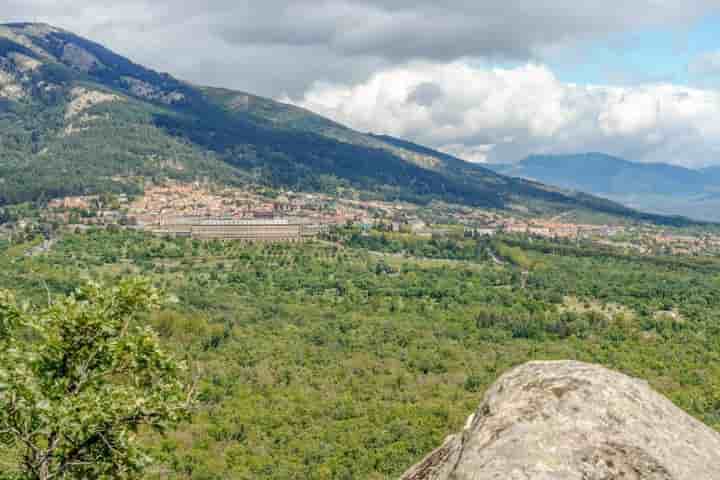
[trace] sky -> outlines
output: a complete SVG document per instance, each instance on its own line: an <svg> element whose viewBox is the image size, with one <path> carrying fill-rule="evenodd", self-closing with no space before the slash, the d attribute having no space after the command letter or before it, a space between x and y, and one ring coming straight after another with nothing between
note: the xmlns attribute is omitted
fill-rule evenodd
<svg viewBox="0 0 720 480"><path fill-rule="evenodd" d="M532 154L602 152L636 161L669 163L694 167L720 164L720 34L720 0L443 0L207 0L203 2L175 0L0 0L0 21L40 21L61 27L99 42L134 61L195 83L239 89L302 106L363 131L391 134L440 149L474 162L514 162Z"/></svg>

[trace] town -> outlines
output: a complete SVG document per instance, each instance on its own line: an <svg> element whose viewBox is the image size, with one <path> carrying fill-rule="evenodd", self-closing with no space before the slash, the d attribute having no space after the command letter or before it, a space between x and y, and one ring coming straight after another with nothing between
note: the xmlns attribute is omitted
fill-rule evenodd
<svg viewBox="0 0 720 480"><path fill-rule="evenodd" d="M261 187L231 188L202 182L186 183L166 181L160 184L146 186L143 194L133 197L126 194L65 197L49 201L38 221L77 230L111 226L141 230L161 235L190 236L195 238L258 241L300 241L314 238L333 227L353 226L365 231L376 230L406 234L429 238L456 235L476 237L510 234L565 241L587 241L644 254L661 253L683 255L720 253L720 234L705 232L679 232L648 224L608 224L573 221L568 215L536 217L435 202L427 207L404 202L391 202L364 198L357 191L345 196L289 191L276 191ZM32 220L18 219L11 229L8 223L4 228L4 236L33 227Z"/></svg>

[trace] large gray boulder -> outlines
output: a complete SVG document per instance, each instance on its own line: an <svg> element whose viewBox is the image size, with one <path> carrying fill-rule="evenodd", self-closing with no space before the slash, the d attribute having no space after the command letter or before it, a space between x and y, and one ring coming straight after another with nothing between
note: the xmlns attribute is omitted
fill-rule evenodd
<svg viewBox="0 0 720 480"><path fill-rule="evenodd" d="M555 362L532 362L517 368L504 375L491 387L477 412L469 419L463 432L448 438L443 445L403 475L402 480L612 480L720 480L720 434L685 413L650 388L646 382L597 366L571 361Z"/></svg>

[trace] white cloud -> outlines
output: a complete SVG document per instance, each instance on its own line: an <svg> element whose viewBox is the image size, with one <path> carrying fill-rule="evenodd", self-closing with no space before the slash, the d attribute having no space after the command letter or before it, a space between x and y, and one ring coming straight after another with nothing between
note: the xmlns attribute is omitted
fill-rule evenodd
<svg viewBox="0 0 720 480"><path fill-rule="evenodd" d="M209 0L201 3L184 0L1 0L3 20L48 21L94 39L138 62L193 82L240 89L275 97L286 93L297 102L362 129L380 131L409 137L477 161L516 160L530 152L568 152L598 150L644 161L667 161L686 164L720 163L718 97L717 92L662 84L623 88L577 86L561 83L549 69L532 63L517 69L484 69L473 65L502 58L522 62L547 62L564 49L583 51L585 43L647 28L684 28L717 9L717 0L612 0L578 2L574 0L445 0L263 0ZM689 68L700 75L720 72L720 52L699 57Z"/></svg>
<svg viewBox="0 0 720 480"><path fill-rule="evenodd" d="M720 74L720 50L715 52L708 52L700 55L688 66L691 73L702 75L715 75Z"/></svg>
<svg viewBox="0 0 720 480"><path fill-rule="evenodd" d="M571 153L589 151L600 151L640 161L658 161L687 165L704 165L720 159L716 157L720 143L720 92L665 84L625 87L585 86L563 83L545 66L530 64L512 69L482 68L459 61L448 64L414 63L382 71L357 84L317 83L296 103L359 129L410 138L474 161L515 161L531 153Z"/></svg>
<svg viewBox="0 0 720 480"><path fill-rule="evenodd" d="M419 60L449 62L462 58L509 59L516 61L547 60L555 54L577 50L584 52L585 43L647 28L681 29L717 9L717 0L540 0L266 0L122 0L0 0L0 21L45 21L89 37L138 62L194 82L247 90L263 95L276 96L286 92L292 96L300 95L313 81L354 82L393 64Z"/></svg>
<svg viewBox="0 0 720 480"><path fill-rule="evenodd" d="M470 162L479 163L487 163L489 153L497 146L494 144L471 146L460 144L452 144L448 145L444 145L442 148L444 152L454 156L461 157Z"/></svg>

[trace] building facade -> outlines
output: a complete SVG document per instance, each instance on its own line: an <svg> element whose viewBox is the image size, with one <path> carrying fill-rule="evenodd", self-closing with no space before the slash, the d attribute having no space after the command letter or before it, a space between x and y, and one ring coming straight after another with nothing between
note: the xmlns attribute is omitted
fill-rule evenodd
<svg viewBox="0 0 720 480"><path fill-rule="evenodd" d="M323 229L322 225L301 219L210 219L188 218L171 218L162 220L160 225L152 230L155 234L180 237L188 237L200 240L228 240L254 242L298 242L307 240L317 237Z"/></svg>

